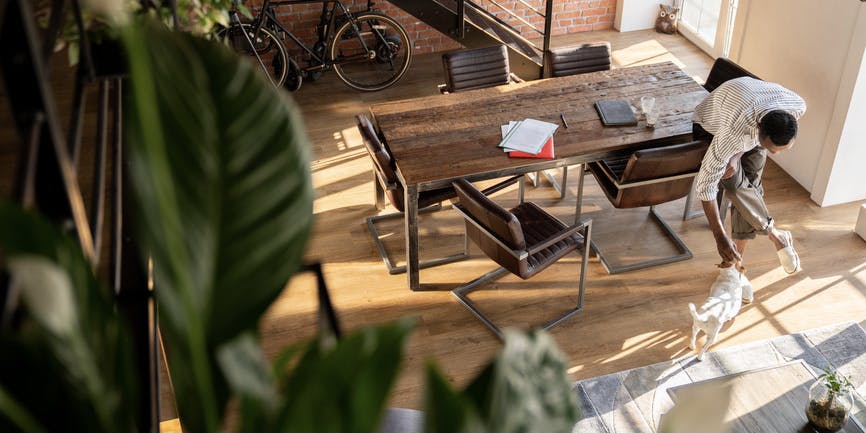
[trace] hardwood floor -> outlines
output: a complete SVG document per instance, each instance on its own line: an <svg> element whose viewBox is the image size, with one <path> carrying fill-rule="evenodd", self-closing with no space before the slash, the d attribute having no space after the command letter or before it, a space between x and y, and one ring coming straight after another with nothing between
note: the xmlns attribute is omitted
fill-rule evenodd
<svg viewBox="0 0 866 433"><path fill-rule="evenodd" d="M355 129L352 116L378 101L437 94L436 84L443 82L439 55L417 56L408 75L394 87L378 93L358 93L343 85L333 74L325 74L318 82L306 83L294 97L304 114L314 151L313 178L317 194L315 204L316 226L306 257L322 262L335 307L346 330L409 316L417 317L417 326L407 346L404 367L390 402L392 406L422 407L422 372L425 361L434 360L455 384L464 384L501 348L497 339L446 291L409 292L404 275L388 275L365 226L365 218L375 214L371 164ZM717 349L842 321L866 322L866 244L852 232L859 203L819 208L800 185L771 162L764 177L768 205L781 227L793 232L804 270L790 277L782 271L770 242L759 239L749 247L745 262L757 296L721 334ZM595 376L688 354L687 340L691 322L686 303L702 301L717 273L714 265L720 260L704 217L681 222L684 199L658 207L663 216L693 251L693 260L615 276L608 275L594 256L590 261L584 311L551 331L568 359L572 379ZM508 276L471 296L498 322L524 326L541 323L576 302L578 254L525 282ZM671 60L701 82L706 75L712 60L681 37L646 31L623 33L608 31L564 36L554 41L554 46L589 40L610 40L616 67ZM594 239L628 256L662 253L666 245L647 217L646 210L614 210L589 176L583 212L594 219ZM285 346L315 333L315 288L312 276L301 275L292 280L282 297L272 306L261 325L264 349L270 357ZM453 210L421 217L422 259L461 248L461 221ZM422 271L421 280L449 290L495 267L473 246L473 259ZM527 198L564 219L573 214L577 181L573 173L567 197L561 201L547 183L529 189ZM401 221L381 224L391 256L402 262L403 244ZM506 205L517 202L514 189L498 193L496 200Z"/></svg>
<svg viewBox="0 0 866 433"><path fill-rule="evenodd" d="M437 94L436 85L443 82L440 54L418 56L406 77L394 87L377 93L359 93L344 86L331 71L292 95L303 112L312 145L316 224L306 257L322 262L333 301L345 329L350 330L407 316L417 317L417 326L407 346L404 365L390 402L391 406L422 407L422 372L425 361L433 359L455 384L464 384L498 351L501 343L445 290L413 293L407 289L405 275L388 275L366 228L365 218L375 214L371 162L359 140L352 117L374 102ZM783 273L769 242L758 240L748 249L746 266L757 296L721 334L717 349L842 321L866 322L866 244L852 231L860 202L821 209L809 199L809 193L771 162L764 176L768 204L782 227L793 232L804 270L790 277ZM661 213L696 255L693 260L615 276L608 275L595 257L590 260L584 311L551 331L567 358L571 379L585 378L685 355L691 320L686 303L702 301L716 273L717 252L706 223L702 218L681 222L682 200L658 207ZM575 303L579 255L575 254L528 281L508 276L471 296L498 322L526 326L540 323ZM681 37L646 31L623 33L607 31L555 37L554 47L587 40L611 40L615 67L671 60L700 81L707 75L711 59ZM594 240L632 257L663 252L665 246L643 210L614 211L590 176L585 194L584 213L594 219ZM264 350L271 357L285 346L314 335L316 324L315 281L311 275L297 275L261 322ZM461 248L462 220L451 210L421 217L422 259ZM422 271L422 281L437 283L444 289L453 288L495 268L474 246L472 259ZM0 195L9 196L19 148L6 107L0 104ZM572 173L567 197L563 200L545 183L527 190L527 197L561 218L570 218L574 209L576 179ZM391 255L402 263L402 226L398 219L379 226ZM167 384L163 381L162 420L174 416ZM514 189L496 194L496 200L508 206L517 202ZM68 112L70 85L57 90L62 112Z"/></svg>

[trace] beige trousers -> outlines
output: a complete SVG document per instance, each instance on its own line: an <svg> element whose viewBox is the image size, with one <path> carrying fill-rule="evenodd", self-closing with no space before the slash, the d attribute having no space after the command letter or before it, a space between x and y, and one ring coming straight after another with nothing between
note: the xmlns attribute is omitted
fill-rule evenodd
<svg viewBox="0 0 866 433"><path fill-rule="evenodd" d="M743 154L733 176L720 182L720 186L723 190L727 199L731 201L731 223L733 239L754 239L757 234L768 235L773 228L773 219L770 215L763 198L762 175L766 160L766 150L759 146Z"/></svg>

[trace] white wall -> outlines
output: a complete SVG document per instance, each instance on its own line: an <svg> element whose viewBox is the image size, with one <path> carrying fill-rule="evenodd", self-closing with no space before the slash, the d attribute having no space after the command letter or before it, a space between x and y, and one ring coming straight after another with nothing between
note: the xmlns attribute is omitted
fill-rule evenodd
<svg viewBox="0 0 866 433"><path fill-rule="evenodd" d="M866 54L866 7L862 7L860 11L844 69L832 119L824 150L812 191L812 199L823 206L849 202L866 198Z"/></svg>
<svg viewBox="0 0 866 433"><path fill-rule="evenodd" d="M773 157L776 162L809 192L818 204L825 205L866 198L866 190L858 193L848 186L852 181L866 185L866 169L854 170L838 163L855 164L851 159L864 151L856 143L856 135L863 136L866 120L855 126L850 120L856 115L863 119L864 110L862 98L866 95L866 82L861 83L855 95L854 89L860 75L866 29L866 6L858 0L740 0L731 47L731 58L763 79L780 83L801 95L807 102L807 114L801 119L799 135L793 149Z"/></svg>
<svg viewBox="0 0 866 433"><path fill-rule="evenodd" d="M660 10L658 4L664 4L671 5L673 0L617 0L616 7L616 13L614 23L614 28L621 32L654 28L655 22Z"/></svg>

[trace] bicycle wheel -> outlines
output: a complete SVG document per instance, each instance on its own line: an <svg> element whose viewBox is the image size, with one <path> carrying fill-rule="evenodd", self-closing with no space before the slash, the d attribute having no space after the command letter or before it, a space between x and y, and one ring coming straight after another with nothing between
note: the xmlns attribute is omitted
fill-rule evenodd
<svg viewBox="0 0 866 433"><path fill-rule="evenodd" d="M250 60L256 68L265 72L275 87L282 86L286 79L290 62L285 46L271 31L263 27L259 29L258 35L254 38L252 24L245 23L240 25L236 24L222 29L217 33L217 37L232 49Z"/></svg>
<svg viewBox="0 0 866 433"><path fill-rule="evenodd" d="M363 91L378 91L393 85L404 75L410 65L412 54L412 45L407 33L401 25L390 17L374 12L366 12L340 25L330 45L330 59L339 78L352 88Z"/></svg>

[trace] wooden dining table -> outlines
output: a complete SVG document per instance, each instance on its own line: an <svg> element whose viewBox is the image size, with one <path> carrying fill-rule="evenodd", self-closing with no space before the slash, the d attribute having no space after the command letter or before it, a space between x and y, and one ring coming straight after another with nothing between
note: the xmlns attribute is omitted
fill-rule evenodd
<svg viewBox="0 0 866 433"><path fill-rule="evenodd" d="M464 92L381 103L371 106L370 111L395 161L398 177L404 188L406 260L408 284L411 290L420 290L418 219L418 194L422 191L446 187L459 178L477 181L573 165L627 154L635 150L690 140L692 130L692 115L695 107L707 94L705 89L672 62L659 63L506 85ZM502 138L500 124L530 118L561 124L554 136L555 159L510 158L498 146ZM639 108L641 96L654 96L658 119L654 128L648 128L643 121L634 126L603 127L594 106L597 100L624 99ZM565 118L568 128L562 125L560 115Z"/></svg>

